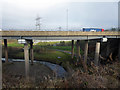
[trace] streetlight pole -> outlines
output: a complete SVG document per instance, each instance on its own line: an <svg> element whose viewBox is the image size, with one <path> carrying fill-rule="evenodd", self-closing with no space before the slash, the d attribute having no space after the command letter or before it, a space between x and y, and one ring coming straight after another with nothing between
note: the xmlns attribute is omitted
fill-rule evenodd
<svg viewBox="0 0 120 90"><path fill-rule="evenodd" d="M66 29L68 32L68 8L66 11L67 15L66 22Z"/></svg>

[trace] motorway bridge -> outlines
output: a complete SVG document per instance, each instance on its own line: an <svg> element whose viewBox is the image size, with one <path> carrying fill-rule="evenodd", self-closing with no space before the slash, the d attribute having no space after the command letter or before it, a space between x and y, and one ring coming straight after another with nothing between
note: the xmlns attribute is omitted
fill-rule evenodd
<svg viewBox="0 0 120 90"><path fill-rule="evenodd" d="M96 42L95 52L94 61L95 65L99 65L99 55L100 49L101 39L106 38L111 38L118 39L120 38L120 30L118 33L117 31L115 32L110 31L100 32L90 32L74 31L0 31L0 35L1 39L5 40L4 41L4 45L5 55L6 64L8 61L8 54L7 43L7 39L23 39L27 42L25 43L24 44L24 51L25 65L25 69L26 79L29 79L29 49L30 49L30 55L31 63L33 64L34 57L33 50L33 40L72 40L71 47L71 58L73 58L75 54L74 53L74 43L75 45L74 41L77 40L76 45L77 50L76 53L76 57L78 61L79 61L81 57L80 50L80 40L85 40L84 57L84 59L83 59L85 63L87 63L88 47L88 40L95 40ZM119 45L118 49L119 47L118 53L119 51L118 56L120 61L120 41L119 39L119 44L118 47ZM107 48L108 50L109 51L110 47L109 49L109 44L104 48ZM30 48L29 48L29 44L30 44ZM108 53L109 55L109 52L106 52Z"/></svg>
<svg viewBox="0 0 120 90"><path fill-rule="evenodd" d="M105 37L108 38L120 38L120 32L109 32L111 31L103 32L90 32L74 31L0 31L0 35L1 35L3 39L27 39L42 40L83 40L96 39Z"/></svg>

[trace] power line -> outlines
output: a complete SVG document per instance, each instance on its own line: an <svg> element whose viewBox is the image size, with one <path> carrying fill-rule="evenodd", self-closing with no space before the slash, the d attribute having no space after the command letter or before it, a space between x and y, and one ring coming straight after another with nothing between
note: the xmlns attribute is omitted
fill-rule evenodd
<svg viewBox="0 0 120 90"><path fill-rule="evenodd" d="M41 18L42 17L37 16L36 21L36 30L41 30L41 22L40 24L41 20L40 22Z"/></svg>

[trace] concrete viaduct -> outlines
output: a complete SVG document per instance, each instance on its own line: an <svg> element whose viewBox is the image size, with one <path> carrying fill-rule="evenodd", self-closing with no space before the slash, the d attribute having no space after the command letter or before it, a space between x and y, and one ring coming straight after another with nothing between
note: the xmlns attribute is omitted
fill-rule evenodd
<svg viewBox="0 0 120 90"><path fill-rule="evenodd" d="M100 32L89 32L73 31L0 31L0 35L4 41L5 57L6 62L8 62L8 58L7 43L7 39L24 39L28 42L24 44L24 49L25 65L26 77L28 80L29 76L29 52L28 48L29 50L28 44L30 44L30 57L32 65L33 63L33 58L34 60L33 51L33 40L72 40L72 50L71 48L72 55L72 59L74 55L74 40L77 40L76 46L77 48L76 56L77 54L77 59L78 61L80 56L81 58L80 51L80 44L79 46L80 40L84 40L86 41L85 45L84 56L84 60L85 64L87 62L88 46L88 40L96 40L96 45L94 61L95 64L98 65L99 58L100 46L101 39L106 38L116 38L114 39L120 38L120 30L118 33L117 31L115 32L110 31ZM119 43L119 61L120 59L120 41Z"/></svg>

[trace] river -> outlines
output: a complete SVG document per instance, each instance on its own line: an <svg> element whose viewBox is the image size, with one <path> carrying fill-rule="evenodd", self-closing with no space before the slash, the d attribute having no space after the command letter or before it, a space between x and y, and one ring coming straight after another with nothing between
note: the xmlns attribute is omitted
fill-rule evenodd
<svg viewBox="0 0 120 90"><path fill-rule="evenodd" d="M59 77L65 77L65 76L67 73L63 67L59 65L48 62L42 61L34 60L34 63L38 62L48 67L55 72L56 72L56 76ZM8 59L9 62L24 62L26 60L22 59ZM2 58L2 61L5 62L5 58Z"/></svg>

